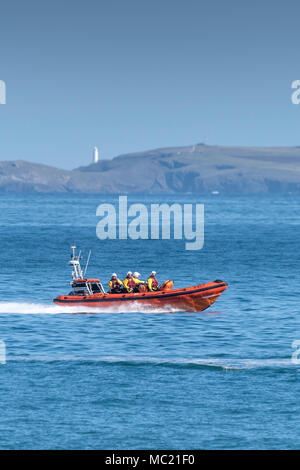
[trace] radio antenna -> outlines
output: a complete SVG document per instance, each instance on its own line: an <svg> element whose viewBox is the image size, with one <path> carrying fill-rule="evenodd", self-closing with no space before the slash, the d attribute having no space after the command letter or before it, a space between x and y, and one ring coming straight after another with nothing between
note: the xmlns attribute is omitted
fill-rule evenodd
<svg viewBox="0 0 300 470"><path fill-rule="evenodd" d="M85 278L86 273L90 259L91 254L91 250L90 249L89 253L85 268L83 277Z"/></svg>

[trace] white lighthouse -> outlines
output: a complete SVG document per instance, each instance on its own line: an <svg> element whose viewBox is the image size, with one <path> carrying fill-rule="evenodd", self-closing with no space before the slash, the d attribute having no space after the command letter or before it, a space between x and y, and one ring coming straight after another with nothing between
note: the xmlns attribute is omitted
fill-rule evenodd
<svg viewBox="0 0 300 470"><path fill-rule="evenodd" d="M93 163L97 163L99 160L99 155L98 148L96 147L94 147L93 152Z"/></svg>

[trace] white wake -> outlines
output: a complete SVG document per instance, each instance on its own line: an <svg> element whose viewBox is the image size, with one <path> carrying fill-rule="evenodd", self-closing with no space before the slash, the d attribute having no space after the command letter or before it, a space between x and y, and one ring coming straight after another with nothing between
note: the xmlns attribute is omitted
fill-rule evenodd
<svg viewBox="0 0 300 470"><path fill-rule="evenodd" d="M75 306L61 306L53 304L45 304L21 302L0 302L0 315L3 314L78 314L83 313L87 314L108 313L173 313L181 311L173 308L164 308L164 309L140 304L136 305L132 304L127 306L105 307L106 308L97 307Z"/></svg>

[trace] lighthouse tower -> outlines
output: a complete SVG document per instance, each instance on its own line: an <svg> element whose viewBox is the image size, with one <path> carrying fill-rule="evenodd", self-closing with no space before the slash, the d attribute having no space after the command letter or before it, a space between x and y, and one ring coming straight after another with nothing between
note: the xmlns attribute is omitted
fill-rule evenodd
<svg viewBox="0 0 300 470"><path fill-rule="evenodd" d="M93 163L97 163L99 160L99 155L98 148L96 147L94 147L93 152Z"/></svg>

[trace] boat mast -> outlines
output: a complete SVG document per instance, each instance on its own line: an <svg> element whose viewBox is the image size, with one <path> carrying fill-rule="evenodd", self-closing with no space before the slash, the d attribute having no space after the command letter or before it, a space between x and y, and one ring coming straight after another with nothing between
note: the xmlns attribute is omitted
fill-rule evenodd
<svg viewBox="0 0 300 470"><path fill-rule="evenodd" d="M76 247L74 244L72 247L71 245L72 252L71 256L71 260L69 261L69 265L71 265L73 269L72 274L73 281L74 280L79 279L83 279L83 275L80 263L80 252L79 255L76 255Z"/></svg>

